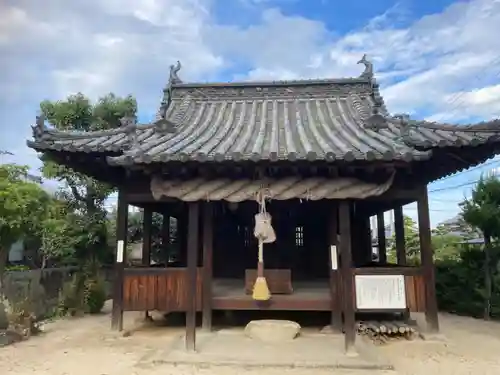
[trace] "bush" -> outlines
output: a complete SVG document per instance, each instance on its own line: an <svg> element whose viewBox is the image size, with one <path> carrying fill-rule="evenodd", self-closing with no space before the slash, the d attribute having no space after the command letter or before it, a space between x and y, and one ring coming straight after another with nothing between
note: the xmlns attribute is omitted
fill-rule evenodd
<svg viewBox="0 0 500 375"><path fill-rule="evenodd" d="M460 250L458 259L446 259L436 261L436 291L439 308L440 310L458 314L476 317L483 317L485 301L484 284L484 252L479 248ZM493 285L491 303L491 314L493 318L500 318L500 278L496 276L494 267L492 267L493 276L492 281ZM496 255L493 260L492 264L496 263Z"/></svg>
<svg viewBox="0 0 500 375"><path fill-rule="evenodd" d="M85 304L86 312L91 314L95 314L100 313L105 304L106 298L106 294L104 284L102 280L98 279L96 280L90 279L86 282L85 291Z"/></svg>
<svg viewBox="0 0 500 375"><path fill-rule="evenodd" d="M82 294L79 287L80 278L78 274L75 274L70 281L64 283L61 291L59 295L58 309L58 315L63 316L74 316L78 314L82 309L83 302Z"/></svg>
<svg viewBox="0 0 500 375"><path fill-rule="evenodd" d="M19 301L9 303L6 299L0 301L6 308L8 324L7 330L15 333L22 339L28 339L33 335L39 333L40 329L37 323L36 317L33 312L32 304L28 298L25 298Z"/></svg>
<svg viewBox="0 0 500 375"><path fill-rule="evenodd" d="M102 309L106 300L106 295L104 283L99 277L86 277L85 273L77 273L70 282L64 284L60 296L58 309L59 315L67 315L74 316L78 314L85 313L95 314L101 312Z"/></svg>

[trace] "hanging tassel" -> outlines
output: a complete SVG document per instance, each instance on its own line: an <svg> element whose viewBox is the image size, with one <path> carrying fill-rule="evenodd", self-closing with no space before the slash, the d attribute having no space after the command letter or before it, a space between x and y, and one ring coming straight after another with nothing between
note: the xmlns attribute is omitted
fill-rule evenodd
<svg viewBox="0 0 500 375"><path fill-rule="evenodd" d="M271 298L271 294L267 284L266 278L264 276L263 248L263 242L260 238L258 242L259 246L258 257L257 273L257 277L254 285L253 290L252 298L257 301L266 301Z"/></svg>

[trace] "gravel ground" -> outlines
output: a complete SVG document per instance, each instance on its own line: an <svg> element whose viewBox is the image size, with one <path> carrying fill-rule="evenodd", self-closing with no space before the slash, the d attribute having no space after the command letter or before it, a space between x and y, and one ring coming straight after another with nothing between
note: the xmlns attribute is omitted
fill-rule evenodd
<svg viewBox="0 0 500 375"><path fill-rule="evenodd" d="M140 365L154 352L167 347L183 333L183 329L175 328L159 330L155 327L144 328L136 332L129 338L124 338L110 331L110 317L107 313L102 315L82 318L58 320L45 325L43 334L28 341L0 349L0 374L23 375L27 374L48 375L116 375L120 374L135 375L186 375L193 374L216 375L244 374L253 375L284 375L284 373L305 375L310 373L311 369L283 369L227 367L156 365ZM444 340L428 341L396 342L376 349L380 355L390 358L396 367L396 371L385 372L377 371L381 375L391 374L412 375L459 375L472 374L493 375L500 374L500 324L449 315L441 315L441 324ZM127 315L125 327L133 327L138 315ZM336 370L335 374L366 374L368 371L341 371ZM332 370L314 370L316 375L331 374Z"/></svg>

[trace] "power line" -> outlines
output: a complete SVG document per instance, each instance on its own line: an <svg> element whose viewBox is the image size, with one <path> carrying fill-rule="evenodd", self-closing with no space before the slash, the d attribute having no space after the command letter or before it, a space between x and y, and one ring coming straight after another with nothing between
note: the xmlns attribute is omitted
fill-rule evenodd
<svg viewBox="0 0 500 375"><path fill-rule="evenodd" d="M448 112L448 114L455 114L458 109L464 104L463 100L459 101L461 99L467 94L470 93L465 91L465 87L462 87L464 88L457 93L454 94L454 95L448 103L448 104L453 105L451 104L456 103ZM497 55L497 56L491 59L490 66L496 66L496 64L500 62L500 55ZM483 76L481 77L478 73L472 78L476 81L480 80L481 79L485 77ZM500 70L495 73L494 72L495 78L496 78L500 77ZM443 120L442 119L444 115L442 115L441 118L438 117L437 121Z"/></svg>
<svg viewBox="0 0 500 375"><path fill-rule="evenodd" d="M475 184L480 181L478 180L480 179L465 183L449 187L445 187L432 190L431 190L427 193L432 193L444 191L451 190L467 186Z"/></svg>

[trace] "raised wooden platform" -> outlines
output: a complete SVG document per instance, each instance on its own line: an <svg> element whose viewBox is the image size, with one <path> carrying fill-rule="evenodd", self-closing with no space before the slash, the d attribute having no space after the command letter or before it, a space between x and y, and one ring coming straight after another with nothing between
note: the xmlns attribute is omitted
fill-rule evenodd
<svg viewBox="0 0 500 375"><path fill-rule="evenodd" d="M232 279L213 279L212 298L212 308L215 310L284 310L307 311L330 311L332 306L328 280L305 282L293 282L293 294L280 294L272 295L271 300L264 303L253 300L251 295L245 294L245 284L244 280Z"/></svg>
<svg viewBox="0 0 500 375"><path fill-rule="evenodd" d="M260 303L252 299L251 295L246 292L245 279L213 279L212 284L211 309L216 310L278 310L301 311L330 311L334 308L339 307L337 302L332 302L328 279L322 280L302 282L292 280L291 287L277 288L281 292L290 290L291 294L272 294L271 300L265 303ZM187 286L187 270L183 268L126 268L124 272L123 297L123 311L138 311L157 310L167 312L182 312L187 310L188 303L186 290ZM384 268L375 268L353 269L354 275L399 274L404 275L405 281L406 302L409 310L413 312L425 312L425 294L424 281L419 269L407 267L394 269ZM196 308L198 312L202 310L202 268L198 268ZM353 290L353 300L355 295Z"/></svg>

